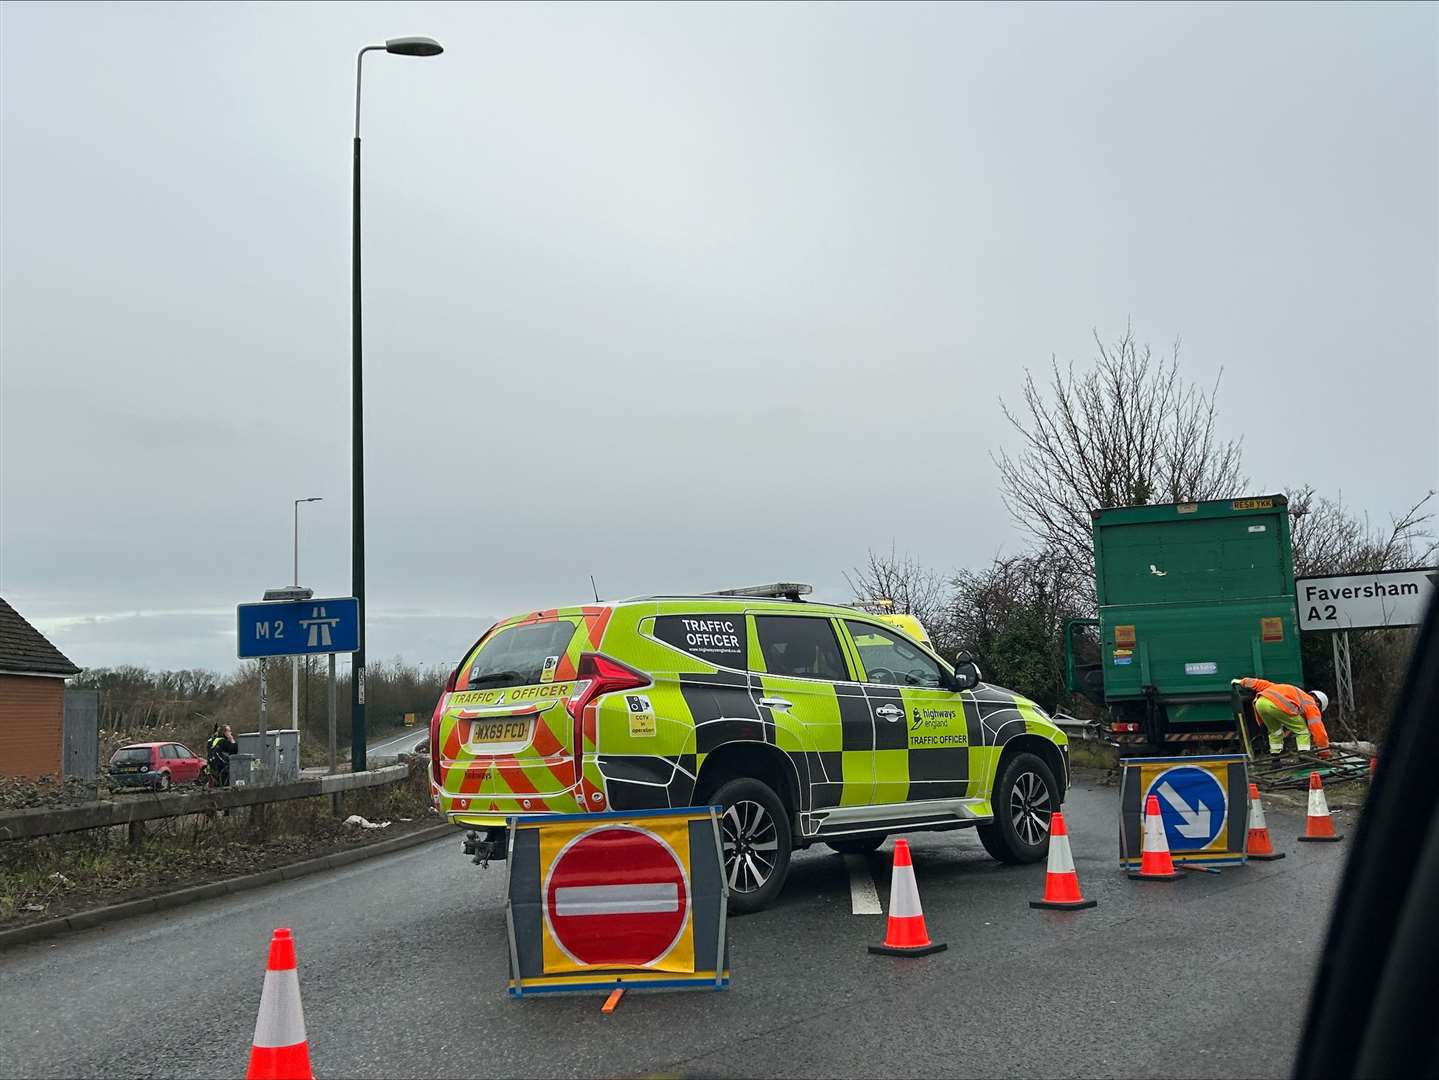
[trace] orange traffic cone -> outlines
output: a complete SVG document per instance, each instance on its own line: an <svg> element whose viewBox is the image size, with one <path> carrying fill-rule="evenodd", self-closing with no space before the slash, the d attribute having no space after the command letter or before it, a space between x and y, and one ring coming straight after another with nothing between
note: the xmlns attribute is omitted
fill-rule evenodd
<svg viewBox="0 0 1439 1080"><path fill-rule="evenodd" d="M1342 840L1342 835L1335 833L1319 773L1315 771L1311 773L1308 797L1308 808L1305 833L1297 839L1306 842L1336 842Z"/></svg>
<svg viewBox="0 0 1439 1080"><path fill-rule="evenodd" d="M1249 859L1268 861L1285 858L1285 854L1274 850L1268 831L1262 803L1256 783L1249 783L1250 810L1246 849L1246 854Z"/></svg>
<svg viewBox="0 0 1439 1080"><path fill-rule="evenodd" d="M1171 857L1157 796L1152 794L1147 799L1139 870L1128 872L1129 878L1137 880L1164 881L1178 880L1184 876L1176 871Z"/></svg>
<svg viewBox="0 0 1439 1080"><path fill-rule="evenodd" d="M1061 811L1055 810L1051 817L1051 828L1044 898L1039 901L1029 901L1032 908L1075 910L1097 906L1097 901L1082 898L1066 827Z"/></svg>
<svg viewBox="0 0 1439 1080"><path fill-rule="evenodd" d="M298 980L294 942L289 929L276 929L272 938L246 1080L313 1080Z"/></svg>
<svg viewBox="0 0 1439 1080"><path fill-rule="evenodd" d="M932 943L929 939L921 907L907 840L902 838L895 841L889 911L886 938L883 945L868 946L870 953L904 956L920 956L938 952L948 948L945 943Z"/></svg>

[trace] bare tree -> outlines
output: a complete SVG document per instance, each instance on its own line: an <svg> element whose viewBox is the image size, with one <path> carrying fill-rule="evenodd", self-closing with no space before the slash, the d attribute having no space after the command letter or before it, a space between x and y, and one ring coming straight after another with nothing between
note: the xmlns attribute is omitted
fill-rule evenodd
<svg viewBox="0 0 1439 1080"><path fill-rule="evenodd" d="M911 555L898 556L893 545L889 554L868 550L866 563L844 575L857 603L866 608L916 616L925 627L943 656L952 644L947 628L953 605L949 584L941 574L923 566Z"/></svg>
<svg viewBox="0 0 1439 1080"><path fill-rule="evenodd" d="M1432 490L1403 513L1391 516L1388 526L1372 526L1368 520L1349 511L1341 501L1324 498L1307 485L1288 492L1295 575L1360 574L1432 564L1439 549L1433 530ZM1352 725L1345 723L1351 737L1381 738L1386 729L1416 637L1415 631L1403 629L1354 630L1350 635L1356 709ZM1336 687L1329 634L1303 634L1301 644L1305 676L1313 686Z"/></svg>
<svg viewBox="0 0 1439 1080"><path fill-rule="evenodd" d="M1178 342L1167 359L1154 359L1148 346L1139 346L1130 327L1119 341L1108 347L1095 335L1099 355L1092 369L1077 376L1072 364L1063 369L1052 359L1049 383L1043 388L1027 370L1020 411L1001 403L1005 416L1022 438L1022 447L1015 456L1001 450L995 457L1006 504L1016 524L1069 570L1087 576L1092 572L1091 509L1220 498L1238 494L1246 481L1241 472L1241 442L1221 439L1216 426L1217 381L1207 393L1180 376Z"/></svg>
<svg viewBox="0 0 1439 1080"><path fill-rule="evenodd" d="M1319 496L1309 484L1289 491L1288 498L1295 572L1297 576L1374 572L1429 564L1439 552L1439 545L1431 529L1434 514L1429 508L1436 494L1431 490L1404 513L1391 516L1388 528L1372 527L1367 519L1347 511L1342 502Z"/></svg>
<svg viewBox="0 0 1439 1080"><path fill-rule="evenodd" d="M1064 652L1064 620L1083 614L1088 603L1089 583L1066 573L1063 561L1043 551L1020 555L996 557L990 565L977 570L961 570L952 581L955 591L950 622L959 647L972 650L987 678L1022 693L1052 711L1066 699Z"/></svg>

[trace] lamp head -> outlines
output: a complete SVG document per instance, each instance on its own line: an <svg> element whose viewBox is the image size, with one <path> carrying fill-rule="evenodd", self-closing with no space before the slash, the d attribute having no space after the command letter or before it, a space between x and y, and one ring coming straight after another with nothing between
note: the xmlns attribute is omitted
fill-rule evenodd
<svg viewBox="0 0 1439 1080"><path fill-rule="evenodd" d="M387 40L385 46L386 51L393 54L410 56L427 57L438 55L443 52L443 47L432 38L420 36L394 38Z"/></svg>

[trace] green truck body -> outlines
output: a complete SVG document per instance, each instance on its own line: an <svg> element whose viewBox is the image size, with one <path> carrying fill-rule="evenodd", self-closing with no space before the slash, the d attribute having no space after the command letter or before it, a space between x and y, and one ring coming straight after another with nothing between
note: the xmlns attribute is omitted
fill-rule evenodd
<svg viewBox="0 0 1439 1080"><path fill-rule="evenodd" d="M1234 735L1229 681L1249 675L1302 685L1289 521L1285 496L1274 495L1227 500L1101 509L1092 513L1098 620L1074 620L1067 634L1067 664L1070 688L1108 707L1120 742L1167 743ZM1098 627L1087 657L1080 639Z"/></svg>

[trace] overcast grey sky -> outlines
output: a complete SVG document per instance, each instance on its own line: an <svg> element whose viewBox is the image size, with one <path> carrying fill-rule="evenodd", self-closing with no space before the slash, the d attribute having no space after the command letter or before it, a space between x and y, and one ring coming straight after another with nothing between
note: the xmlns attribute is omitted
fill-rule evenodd
<svg viewBox="0 0 1439 1080"><path fill-rule="evenodd" d="M593 572L605 597L800 578L839 599L844 569L890 541L938 568L978 563L1024 543L1003 509L989 452L1013 444L996 402L1016 396L1024 367L1093 357L1092 328L1112 340L1132 315L1137 334L1160 349L1182 336L1185 373L1208 385L1222 366L1224 431L1242 436L1255 492L1306 481L1381 519L1435 484L1439 465L1439 174L1435 6L461 5L457 4L45 5L10 2L0 8L0 592L80 664L233 665L233 606L291 578L291 499L324 496L302 510L302 578L324 595L349 594L349 174L355 49L393 35L431 34L447 48L433 61L371 54L364 100L367 492L372 655L450 664L495 614L586 599Z"/></svg>

